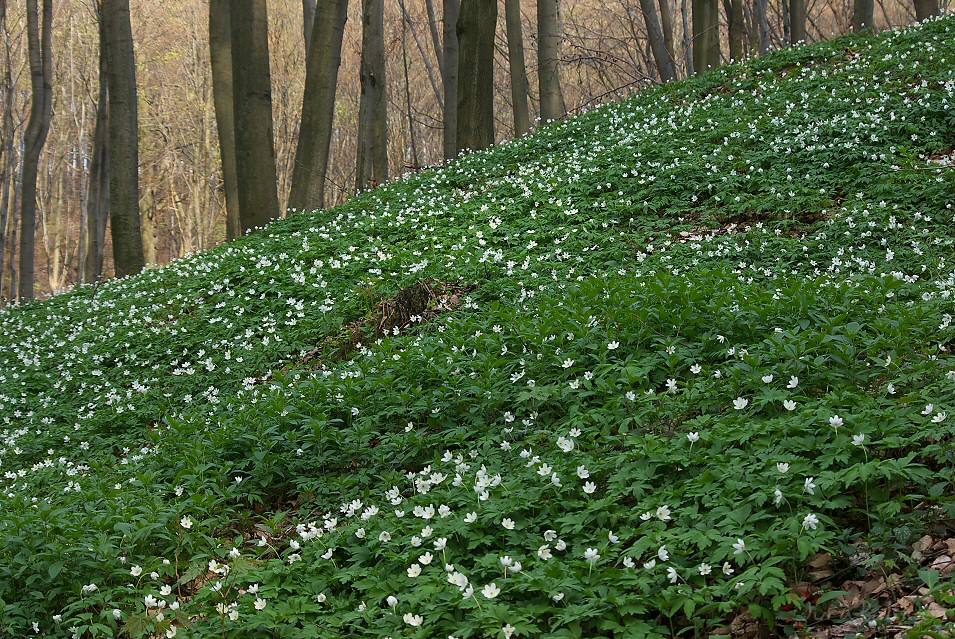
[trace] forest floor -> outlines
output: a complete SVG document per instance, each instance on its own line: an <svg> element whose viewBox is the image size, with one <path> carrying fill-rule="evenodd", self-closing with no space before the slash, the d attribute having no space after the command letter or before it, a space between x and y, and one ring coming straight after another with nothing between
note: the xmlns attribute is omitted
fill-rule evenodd
<svg viewBox="0 0 955 639"><path fill-rule="evenodd" d="M791 49L666 86L366 193L335 209L293 216L249 237L140 275L0 312L0 636L95 637L950 637L955 621L955 325L955 19L945 18L915 28Z"/></svg>

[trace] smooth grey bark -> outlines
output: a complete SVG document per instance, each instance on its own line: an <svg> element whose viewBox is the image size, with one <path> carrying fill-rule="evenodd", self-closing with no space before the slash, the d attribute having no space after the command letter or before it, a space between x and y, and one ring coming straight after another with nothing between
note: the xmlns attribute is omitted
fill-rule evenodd
<svg viewBox="0 0 955 639"><path fill-rule="evenodd" d="M939 0L914 0L914 7L917 20L920 22L932 17L940 15L940 5Z"/></svg>
<svg viewBox="0 0 955 639"><path fill-rule="evenodd" d="M457 143L459 149L482 150L494 144L493 82L494 60L494 40L497 16L497 0L463 0L457 24L457 34L460 50L457 113Z"/></svg>
<svg viewBox="0 0 955 639"><path fill-rule="evenodd" d="M753 0L754 28L756 32L754 39L758 44L758 51L760 56L765 55L769 49L770 39L770 34L768 16L768 0Z"/></svg>
<svg viewBox="0 0 955 639"><path fill-rule="evenodd" d="M744 50L743 39L745 28L744 23L743 0L724 0L723 3L725 12L727 16L727 24L729 51L731 61L738 61L743 59L744 55Z"/></svg>
<svg viewBox="0 0 955 639"><path fill-rule="evenodd" d="M407 108L406 111L408 126L408 140L410 148L410 158L411 162L410 166L405 165L412 170L417 170L420 166L414 124L410 83L409 65L407 51L407 37L408 15L405 6L404 0L399 0L399 4L404 18L402 22L401 39L401 46L404 76L404 81L406 104ZM446 112L442 107L442 112Z"/></svg>
<svg viewBox="0 0 955 639"><path fill-rule="evenodd" d="M230 0L209 0L209 36L211 71L213 82L213 99L220 152L226 208L226 240L233 240L242 235L240 212L236 158L235 124L232 65L231 24L231 11Z"/></svg>
<svg viewBox="0 0 955 639"><path fill-rule="evenodd" d="M444 69L444 58L442 46L438 28L438 23L433 0L425 0L427 15L428 16L429 28L432 44L440 74L443 79Z"/></svg>
<svg viewBox="0 0 955 639"><path fill-rule="evenodd" d="M874 29L874 0L853 0L852 31L857 32L867 29Z"/></svg>
<svg viewBox="0 0 955 639"><path fill-rule="evenodd" d="M657 16L656 6L653 0L640 0L641 11L643 16L653 57L662 82L669 82L675 79L675 70L673 61L664 41L664 34Z"/></svg>
<svg viewBox="0 0 955 639"><path fill-rule="evenodd" d="M296 152L289 203L290 208L296 210L316 210L324 207L326 173L328 165L330 144L334 118L334 110L344 28L347 18L348 0L322 0L317 8L311 43L306 64L306 75L299 140Z"/></svg>
<svg viewBox="0 0 955 639"><path fill-rule="evenodd" d="M9 213L11 209L11 196L13 188L13 175L16 166L14 141L15 131L12 94L13 88L11 56L6 17L6 0L0 0L0 30L3 36L3 62L2 79L0 79L0 89L4 97L2 119L0 119L0 132L2 139L2 146L0 146L0 213L0 296L2 296L3 282L5 267L7 226Z"/></svg>
<svg viewBox="0 0 955 639"><path fill-rule="evenodd" d="M98 282L103 276L104 250L109 212L109 163L108 128L108 69L105 45L105 24L100 14L99 19L100 40L99 51L99 87L88 180L85 202L86 212L86 244L82 269L82 281L88 283Z"/></svg>
<svg viewBox="0 0 955 639"><path fill-rule="evenodd" d="M306 55L310 48L315 15L316 11L317 0L303 0L303 31Z"/></svg>
<svg viewBox="0 0 955 639"><path fill-rule="evenodd" d="M360 82L361 90L359 110L356 177L356 191L383 184L388 179L387 148L387 104L384 36L384 0L362 0L362 45L360 69Z"/></svg>
<svg viewBox="0 0 955 639"><path fill-rule="evenodd" d="M545 122L562 118L566 113L559 77L561 31L559 21L558 0L538 0L538 65L541 120Z"/></svg>
<svg viewBox="0 0 955 639"><path fill-rule="evenodd" d="M135 62L128 0L102 0L102 14L106 39L109 122L108 128L110 228L112 240L115 272L117 277L139 274L145 266L139 203L138 114Z"/></svg>
<svg viewBox="0 0 955 639"><path fill-rule="evenodd" d="M695 73L703 73L720 65L719 20L719 9L718 0L692 0L693 54L693 64Z"/></svg>
<svg viewBox="0 0 955 639"><path fill-rule="evenodd" d="M528 82L526 70L521 13L520 0L505 0L505 20L513 111L515 136L521 136L527 133L530 127L530 121L528 101Z"/></svg>
<svg viewBox="0 0 955 639"><path fill-rule="evenodd" d="M232 63L234 130L236 153L236 171L241 232L245 234L264 226L281 215L278 202L269 59L267 0L232 0L231 15L244 19L230 19Z"/></svg>
<svg viewBox="0 0 955 639"><path fill-rule="evenodd" d="M443 145L444 156L446 160L455 158L459 149L456 138L457 134L457 116L459 68L459 47L457 33L457 24L460 11L460 0L443 0L443 50L444 56L443 77L444 98Z"/></svg>
<svg viewBox="0 0 955 639"><path fill-rule="evenodd" d="M806 24L806 0L789 0L790 45L794 45L800 42L805 42L807 37Z"/></svg>
<svg viewBox="0 0 955 639"><path fill-rule="evenodd" d="M24 138L24 152L21 174L21 200L20 277L18 287L18 297L22 300L34 299L35 277L35 238L37 203L37 179L39 158L48 134L52 117L52 0L44 0L42 18L39 14L37 0L27 0L27 25L28 51L31 80L31 111Z"/></svg>
<svg viewBox="0 0 955 639"><path fill-rule="evenodd" d="M674 34L673 19L669 0L659 0L658 4L660 11L660 24L663 35L665 49L674 68L674 76L677 72L674 42Z"/></svg>

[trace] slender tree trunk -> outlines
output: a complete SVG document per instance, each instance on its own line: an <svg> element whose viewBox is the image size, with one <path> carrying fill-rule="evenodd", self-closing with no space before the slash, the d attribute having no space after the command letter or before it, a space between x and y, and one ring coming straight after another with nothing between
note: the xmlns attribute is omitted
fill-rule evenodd
<svg viewBox="0 0 955 639"><path fill-rule="evenodd" d="M867 29L874 29L874 0L853 0L852 31L857 32Z"/></svg>
<svg viewBox="0 0 955 639"><path fill-rule="evenodd" d="M277 192L275 149L273 134L271 86L269 62L268 24L266 0L232 0L231 15L244 18L230 20L232 64L234 131L236 154L236 171L241 233L248 233L267 224L280 216Z"/></svg>
<svg viewBox="0 0 955 639"><path fill-rule="evenodd" d="M914 0L914 7L917 20L920 22L932 17L940 15L940 5L939 0Z"/></svg>
<svg viewBox="0 0 955 639"><path fill-rule="evenodd" d="M753 0L754 19L756 31L756 39L758 43L759 56L765 55L768 51L770 43L770 36L768 16L768 0Z"/></svg>
<svg viewBox="0 0 955 639"><path fill-rule="evenodd" d="M5 268L6 244L8 218L11 207L11 195L13 188L13 176L16 166L14 138L15 130L13 115L13 85L9 35L6 18L6 0L0 0L0 31L3 37L3 60L2 79L0 79L0 89L4 97L2 119L0 119L0 132L2 139L2 147L0 151L3 160L0 164L0 299L2 297Z"/></svg>
<svg viewBox="0 0 955 639"><path fill-rule="evenodd" d="M558 0L538 0L538 64L541 120L545 122L562 118L566 113L559 77L560 54L559 49L562 35L559 20Z"/></svg>
<svg viewBox="0 0 955 639"><path fill-rule="evenodd" d="M39 157L47 137L52 117L52 0L43 0L42 28L36 0L27 0L27 23L29 62L31 77L31 112L24 140L24 154L21 177L22 193L21 202L20 271L18 293L19 299L30 300L34 299L35 277L35 246L37 203L37 182Z"/></svg>
<svg viewBox="0 0 955 639"><path fill-rule="evenodd" d="M99 51L99 90L94 129L86 198L87 220L85 257L82 269L84 282L91 283L99 281L103 274L104 250L109 209L108 83L108 67L106 50L105 23L100 12L99 21L100 38Z"/></svg>
<svg viewBox="0 0 955 639"><path fill-rule="evenodd" d="M110 221L116 277L123 277L141 272L145 265L143 249L139 203L138 114L135 63L129 11L129 0L103 0L102 13L106 38L107 69L109 104L109 187Z"/></svg>
<svg viewBox="0 0 955 639"><path fill-rule="evenodd" d="M356 191L376 186L386 182L388 175L387 150L387 110L384 39L384 0L362 0L362 43L360 77L361 90L358 129L356 179Z"/></svg>
<svg viewBox="0 0 955 639"><path fill-rule="evenodd" d="M443 81L444 73L444 58L442 46L438 28L438 23L433 0L425 0L426 9L428 18L430 35L432 40L432 44L436 58L439 71Z"/></svg>
<svg viewBox="0 0 955 639"><path fill-rule="evenodd" d="M323 0L317 9L312 38L312 43L306 64L306 78L298 147L296 152L289 203L289 207L294 210L316 210L324 207L325 185L334 115L335 100L344 28L347 18L347 0Z"/></svg>
<svg viewBox="0 0 955 639"><path fill-rule="evenodd" d="M410 83L409 66L407 52L407 12L405 7L404 0L399 0L399 4L403 15L401 35L401 45L404 75L405 97L406 97L408 129L408 143L410 147L410 158L411 164L409 168L416 171L420 166L414 124Z"/></svg>
<svg viewBox="0 0 955 639"><path fill-rule="evenodd" d="M673 19L669 0L659 0L658 3L660 11L660 17L661 29L663 36L665 48L669 58L670 62L674 69L674 77L676 77L677 71L675 52Z"/></svg>
<svg viewBox="0 0 955 639"><path fill-rule="evenodd" d="M683 54L687 77L696 73L694 67L694 57L693 34L691 30L691 26L690 9L688 4L690 0L681 0L681 22L683 37Z"/></svg>
<svg viewBox="0 0 955 639"><path fill-rule="evenodd" d="M415 43L424 64L431 85L435 94L440 110L444 109L442 93L437 81L432 64L427 54L425 47L422 43L418 35L415 23L407 10L403 1L399 3L405 26L410 30Z"/></svg>
<svg viewBox="0 0 955 639"><path fill-rule="evenodd" d="M443 144L444 156L446 160L456 158L459 148L456 138L457 132L457 117L459 66L459 48L457 32L457 24L460 11L460 0L443 0L443 23L444 65L443 69L444 101Z"/></svg>
<svg viewBox="0 0 955 639"><path fill-rule="evenodd" d="M497 0L463 0L457 26L457 32L460 49L459 85L457 109L457 142L459 149L482 150L494 144L494 118L493 107L494 43L497 14Z"/></svg>
<svg viewBox="0 0 955 639"><path fill-rule="evenodd" d="M302 0L303 8L303 28L306 56L311 46L311 41L314 22L316 11L317 0Z"/></svg>
<svg viewBox="0 0 955 639"><path fill-rule="evenodd" d="M719 9L718 0L692 0L693 39L693 64L696 73L702 73L720 65L719 19Z"/></svg>
<svg viewBox="0 0 955 639"><path fill-rule="evenodd" d="M241 235L239 200L237 177L234 103L232 67L231 24L231 9L230 0L209 0L209 37L211 70L213 81L213 99L219 143L226 208L226 235L228 240L233 240Z"/></svg>
<svg viewBox="0 0 955 639"><path fill-rule="evenodd" d="M807 37L806 28L806 0L789 0L790 45L794 45L800 42L805 42Z"/></svg>
<svg viewBox="0 0 955 639"><path fill-rule="evenodd" d="M511 89L513 108L515 136L519 137L527 133L530 127L530 122L528 102L528 82L526 70L520 7L520 0L505 0L505 16Z"/></svg>
<svg viewBox="0 0 955 639"><path fill-rule="evenodd" d="M663 32L657 17L656 7L653 0L640 0L640 4L652 53L662 82L669 82L675 79L675 71L672 58L666 47Z"/></svg>

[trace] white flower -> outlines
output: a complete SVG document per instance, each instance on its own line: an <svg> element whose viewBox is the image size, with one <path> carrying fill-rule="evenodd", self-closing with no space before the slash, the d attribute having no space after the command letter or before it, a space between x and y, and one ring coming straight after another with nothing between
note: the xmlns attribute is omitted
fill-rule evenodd
<svg viewBox="0 0 955 639"><path fill-rule="evenodd" d="M787 463L783 462L781 463L777 463L776 465L777 471L783 474L787 473L790 469L790 465Z"/></svg>
<svg viewBox="0 0 955 639"><path fill-rule="evenodd" d="M804 486L804 491L811 495L814 495L814 490L816 486L813 482L814 477L809 477L805 479Z"/></svg>
<svg viewBox="0 0 955 639"><path fill-rule="evenodd" d="M788 400L784 400L783 405L784 409L788 411L792 411L795 410L796 406L796 402L786 399Z"/></svg>
<svg viewBox="0 0 955 639"><path fill-rule="evenodd" d="M130 574L135 577L138 577L142 575L143 571L143 570L140 566L136 565L133 565L130 570Z"/></svg>
<svg viewBox="0 0 955 639"><path fill-rule="evenodd" d="M326 595L323 593L319 593L315 598L317 603L324 603L327 599Z"/></svg>
<svg viewBox="0 0 955 639"><path fill-rule="evenodd" d="M494 582L486 585L482 588L482 593L487 599L492 599L498 596L501 592Z"/></svg>
<svg viewBox="0 0 955 639"><path fill-rule="evenodd" d="M407 624L414 627L418 627L422 625L423 621L423 617L421 615L417 615L410 613L405 613L403 616L403 621Z"/></svg>
<svg viewBox="0 0 955 639"><path fill-rule="evenodd" d="M434 541L434 549L437 551L441 551L445 549L447 544L447 538L442 537L438 538Z"/></svg>
<svg viewBox="0 0 955 639"><path fill-rule="evenodd" d="M191 518L187 516L181 517L180 524L184 529L189 529L193 526L193 522Z"/></svg>
<svg viewBox="0 0 955 639"><path fill-rule="evenodd" d="M470 512L465 515L465 519L466 523L474 523L477 519L477 513L475 512Z"/></svg>
<svg viewBox="0 0 955 639"><path fill-rule="evenodd" d="M177 627L173 625L169 625L171 626L166 630L165 635L166 639L171 639L176 636L177 632Z"/></svg>
<svg viewBox="0 0 955 639"><path fill-rule="evenodd" d="M792 376L789 381L787 385L787 388L792 389L796 388L799 384L799 380L797 376Z"/></svg>
<svg viewBox="0 0 955 639"><path fill-rule="evenodd" d="M326 552L321 555L322 558L327 560L332 558L334 550L334 548L329 548Z"/></svg>
<svg viewBox="0 0 955 639"><path fill-rule="evenodd" d="M816 515L811 513L807 514L802 523L803 528L807 530L814 530L819 526L819 521Z"/></svg>
<svg viewBox="0 0 955 639"><path fill-rule="evenodd" d="M447 578L450 583L458 587L463 590L468 586L468 578L460 572L450 572Z"/></svg>
<svg viewBox="0 0 955 639"><path fill-rule="evenodd" d="M552 596L552 600L556 602L560 602L564 597L564 593L560 592L561 593L557 593Z"/></svg>
<svg viewBox="0 0 955 639"><path fill-rule="evenodd" d="M168 596L170 595L172 591L172 587L168 584L164 584L160 589L160 594L163 596Z"/></svg>
<svg viewBox="0 0 955 639"><path fill-rule="evenodd" d="M699 374L702 370L702 366L698 364L693 364L690 368L690 372L694 374Z"/></svg>
<svg viewBox="0 0 955 639"><path fill-rule="evenodd" d="M742 410L746 408L749 402L746 398L739 397L733 400L733 405L736 410Z"/></svg>
<svg viewBox="0 0 955 639"><path fill-rule="evenodd" d="M505 638L506 639L511 639L516 629L516 628L512 626L508 623L502 627L502 632Z"/></svg>
<svg viewBox="0 0 955 639"><path fill-rule="evenodd" d="M575 444L574 440L560 436L557 440L557 446L564 452L570 452L574 450Z"/></svg>
<svg viewBox="0 0 955 639"><path fill-rule="evenodd" d="M542 545L537 551L539 558L545 561L551 559L553 555L552 554L549 545Z"/></svg>
<svg viewBox="0 0 955 639"><path fill-rule="evenodd" d="M939 412L932 418L932 422L937 424L940 423L944 422L948 415L944 412Z"/></svg>
<svg viewBox="0 0 955 639"><path fill-rule="evenodd" d="M777 487L774 491L774 505L779 506L783 499L783 494L781 490Z"/></svg>
<svg viewBox="0 0 955 639"><path fill-rule="evenodd" d="M501 524L504 528L508 530L514 530L515 526L514 521L509 518L503 518Z"/></svg>
<svg viewBox="0 0 955 639"><path fill-rule="evenodd" d="M838 428L843 426L844 422L843 418L838 415L833 415L835 416L829 418L829 423L831 427Z"/></svg>
<svg viewBox="0 0 955 639"><path fill-rule="evenodd" d="M930 414L934 411L934 405L930 403L925 406L925 407L921 413L924 417Z"/></svg>
<svg viewBox="0 0 955 639"><path fill-rule="evenodd" d="M640 519L643 521L648 521L653 518L653 513L649 511L648 511L646 512L645 512L640 515Z"/></svg>
<svg viewBox="0 0 955 639"><path fill-rule="evenodd" d="M573 438L574 437L580 437L582 433L582 432L579 428L575 427L573 428L572 428L568 431L568 435Z"/></svg>
<svg viewBox="0 0 955 639"><path fill-rule="evenodd" d="M704 576L711 574L712 568L709 564L705 563L701 563L698 567L699 575Z"/></svg>
<svg viewBox="0 0 955 639"><path fill-rule="evenodd" d="M577 467L576 471L577 475L580 479L586 479L590 476L589 472L585 466L582 465Z"/></svg>
<svg viewBox="0 0 955 639"><path fill-rule="evenodd" d="M257 597L254 603L254 606L256 610L263 610L266 606L267 602L264 599Z"/></svg>
<svg viewBox="0 0 955 639"><path fill-rule="evenodd" d="M395 608L398 604L398 599L393 595L389 595L386 601L388 606L392 608Z"/></svg>
<svg viewBox="0 0 955 639"><path fill-rule="evenodd" d="M516 574L521 572L523 567L522 566L521 562L517 561L515 561L511 567L511 571Z"/></svg>
<svg viewBox="0 0 955 639"><path fill-rule="evenodd" d="M618 348L619 346L619 342L617 341L612 341L607 344L607 349L610 350L614 350Z"/></svg>
<svg viewBox="0 0 955 639"><path fill-rule="evenodd" d="M600 558L597 549L591 548L586 548L584 555L586 560L592 565L596 563Z"/></svg>
<svg viewBox="0 0 955 639"><path fill-rule="evenodd" d="M635 567L635 563L632 557L625 557L622 561L623 565L627 568L631 568L631 569Z"/></svg>
<svg viewBox="0 0 955 639"><path fill-rule="evenodd" d="M669 555L667 550L666 545L662 545L658 550L657 555L661 561L669 561Z"/></svg>
<svg viewBox="0 0 955 639"><path fill-rule="evenodd" d="M609 531L608 534L608 538L610 542L611 543L615 544L619 543L619 537L616 535L611 531Z"/></svg>
<svg viewBox="0 0 955 639"><path fill-rule="evenodd" d="M567 543L562 540L558 539L556 543L555 544L555 549L559 551L562 551L566 549Z"/></svg>
<svg viewBox="0 0 955 639"><path fill-rule="evenodd" d="M422 538L416 535L411 538L410 542L413 547L420 547L422 543Z"/></svg>
<svg viewBox="0 0 955 639"><path fill-rule="evenodd" d="M386 531L382 531L379 535L378 537L379 541L385 543L391 540L391 536L390 532Z"/></svg>
<svg viewBox="0 0 955 639"><path fill-rule="evenodd" d="M587 481L583 487L583 491L587 494L593 494L597 488L595 483Z"/></svg>
<svg viewBox="0 0 955 639"><path fill-rule="evenodd" d="M448 505L442 504L438 509L438 514L441 518L445 518L450 515L452 511Z"/></svg>
<svg viewBox="0 0 955 639"><path fill-rule="evenodd" d="M853 436L853 440L852 442L854 446L863 446L865 439L865 434L858 434Z"/></svg>
<svg viewBox="0 0 955 639"><path fill-rule="evenodd" d="M658 507L656 511L656 516L659 520L664 521L669 521L671 518L671 512L667 504L662 506Z"/></svg>
<svg viewBox="0 0 955 639"><path fill-rule="evenodd" d="M738 555L744 553L746 548L745 542L742 538L738 538L736 543L734 543L732 547L734 548L734 554Z"/></svg>
<svg viewBox="0 0 955 639"><path fill-rule="evenodd" d="M667 573L668 579L671 583L676 584L679 580L679 576L675 568L671 566L667 568Z"/></svg>
<svg viewBox="0 0 955 639"><path fill-rule="evenodd" d="M656 559L652 559L649 561L644 563L643 565L644 569L649 570L647 571L652 570L655 568L656 564Z"/></svg>
<svg viewBox="0 0 955 639"><path fill-rule="evenodd" d="M254 584L253 584L248 587L247 592L251 594L256 594L259 589L259 585L260 584L256 583Z"/></svg>
<svg viewBox="0 0 955 639"><path fill-rule="evenodd" d="M565 359L562 363L562 367L566 369L569 368L574 365L575 361L575 360L568 358L569 359Z"/></svg>
<svg viewBox="0 0 955 639"><path fill-rule="evenodd" d="M364 528L360 528L355 532L355 536L360 539L364 539L366 536L366 532Z"/></svg>
<svg viewBox="0 0 955 639"><path fill-rule="evenodd" d="M502 556L498 558L503 568L510 568L513 564L513 559L509 556Z"/></svg>
<svg viewBox="0 0 955 639"><path fill-rule="evenodd" d="M421 567L418 563L414 563L407 569L407 573L409 578L415 578L421 574Z"/></svg>
<svg viewBox="0 0 955 639"><path fill-rule="evenodd" d="M688 438L689 442L693 443L697 442L700 438L700 436L698 432L689 432L687 435L687 440Z"/></svg>
<svg viewBox="0 0 955 639"><path fill-rule="evenodd" d="M557 531L548 529L544 532L543 536L545 540L549 542L554 541L557 537Z"/></svg>
<svg viewBox="0 0 955 639"><path fill-rule="evenodd" d="M433 559L433 555L429 552L426 552L418 557L418 562L422 565L429 565Z"/></svg>
<svg viewBox="0 0 955 639"><path fill-rule="evenodd" d="M761 377L761 381L765 384L770 384L773 380L775 375L769 374Z"/></svg>
<svg viewBox="0 0 955 639"><path fill-rule="evenodd" d="M722 566L722 571L724 575L730 575L734 573L734 570L732 566L729 562L725 562Z"/></svg>

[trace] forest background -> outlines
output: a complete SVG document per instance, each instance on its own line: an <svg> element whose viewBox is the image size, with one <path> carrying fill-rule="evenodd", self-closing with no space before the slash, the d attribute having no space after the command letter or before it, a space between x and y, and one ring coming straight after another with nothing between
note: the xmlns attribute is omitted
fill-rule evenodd
<svg viewBox="0 0 955 639"><path fill-rule="evenodd" d="M209 49L209 3L205 0L131 0L130 5L139 113L139 195L145 263L162 264L226 241L226 210ZM620 99L663 78L648 33L645 10L663 19L676 79L694 73L693 5L706 5L718 12L720 64L800 41L804 25L792 23L793 10L805 12L804 38L811 42L859 29L859 11L871 11L875 30L914 23L918 2L895 0L793 0L691 0L559 0L559 82L567 113L581 112L603 102ZM90 254L91 167L100 90L99 0L57 0L52 15L52 119L38 168L34 291L40 295L65 290L91 277L84 267ZM384 32L386 74L388 174L390 178L443 162L445 112L441 54L444 31L441 0L384 0ZM19 273L24 139L31 108L30 67L27 44L27 2L0 0L0 304L16 298ZM267 4L274 140L280 211L286 211L302 113L310 0L269 0ZM359 110L362 2L352 1L345 26L324 199L326 207L342 203L355 192ZM516 135L504 1L497 10L493 71L494 139L499 142ZM520 6L530 117L534 123L541 113L537 55L539 49L537 3L525 0ZM105 233L102 276L113 275L111 241ZM930 11L945 12L951 0L940 0Z"/></svg>

